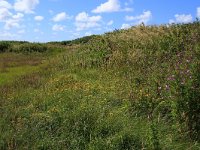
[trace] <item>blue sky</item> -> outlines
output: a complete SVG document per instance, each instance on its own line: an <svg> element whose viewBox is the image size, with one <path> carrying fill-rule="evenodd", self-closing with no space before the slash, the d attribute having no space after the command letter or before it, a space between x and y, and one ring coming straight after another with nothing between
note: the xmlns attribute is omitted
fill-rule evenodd
<svg viewBox="0 0 200 150"><path fill-rule="evenodd" d="M0 0L0 40L22 40L38 42L56 41L69 40L88 35L95 34L101 34L115 29L128 28L139 24L143 22L147 25L175 23L186 23L194 21L196 18L200 18L200 0L194 0L190 1L186 0L181 1L167 0L117 0L89 0L85 1L81 0L13 0Z"/></svg>

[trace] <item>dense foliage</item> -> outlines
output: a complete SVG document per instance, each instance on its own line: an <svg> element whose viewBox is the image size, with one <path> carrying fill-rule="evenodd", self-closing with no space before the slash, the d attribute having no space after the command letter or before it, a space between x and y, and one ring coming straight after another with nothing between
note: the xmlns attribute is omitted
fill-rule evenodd
<svg viewBox="0 0 200 150"><path fill-rule="evenodd" d="M15 41L1 41L0 44L0 52L11 52L24 53L41 52L39 53L44 52L48 51L47 50L47 46L45 44L35 43L31 43L23 41L19 42Z"/></svg>
<svg viewBox="0 0 200 150"><path fill-rule="evenodd" d="M0 41L0 53L5 52L10 48L10 44L11 43L7 42L2 41L1 43Z"/></svg>

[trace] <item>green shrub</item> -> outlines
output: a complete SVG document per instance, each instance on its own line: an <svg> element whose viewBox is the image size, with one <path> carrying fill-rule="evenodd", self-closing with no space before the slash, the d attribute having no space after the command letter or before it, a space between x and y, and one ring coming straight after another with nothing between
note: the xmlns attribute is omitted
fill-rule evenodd
<svg viewBox="0 0 200 150"><path fill-rule="evenodd" d="M27 43L29 44L24 44L20 45L18 50L20 51L18 52L30 52L28 53L35 52L43 52L47 51L47 46L43 45L44 44L32 43Z"/></svg>
<svg viewBox="0 0 200 150"><path fill-rule="evenodd" d="M0 43L0 53L4 52L9 51L10 46L11 46L9 42L5 42L3 41L1 42Z"/></svg>

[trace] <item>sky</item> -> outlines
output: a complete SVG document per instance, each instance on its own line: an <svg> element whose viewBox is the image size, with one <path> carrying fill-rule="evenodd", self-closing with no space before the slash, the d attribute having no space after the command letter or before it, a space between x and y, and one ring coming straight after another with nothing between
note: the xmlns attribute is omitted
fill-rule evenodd
<svg viewBox="0 0 200 150"><path fill-rule="evenodd" d="M127 29L132 26L136 26L142 23L142 22L147 25L155 25L177 23L188 23L200 18L200 0L183 0L179 1L171 0L84 0L86 1L80 0L0 0L0 40L18 40L36 42L62 41L75 39L77 38L94 34L101 34L112 31L116 29Z"/></svg>

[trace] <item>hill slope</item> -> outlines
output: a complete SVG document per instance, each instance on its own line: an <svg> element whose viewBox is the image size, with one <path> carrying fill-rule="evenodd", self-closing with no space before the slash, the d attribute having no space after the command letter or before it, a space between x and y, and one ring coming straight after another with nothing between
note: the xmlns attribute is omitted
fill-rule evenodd
<svg viewBox="0 0 200 150"><path fill-rule="evenodd" d="M46 47L54 45L65 50L46 59L45 66L36 72L17 79L11 84L1 86L0 101L0 149L102 149L111 149L115 150L132 149L199 149L200 131L200 120L199 116L200 112L200 65L199 61L200 51L200 24L198 21L190 24L186 24L166 26L143 26L133 27L128 30L119 30L99 36L93 36L84 38L69 42L48 43Z"/></svg>

